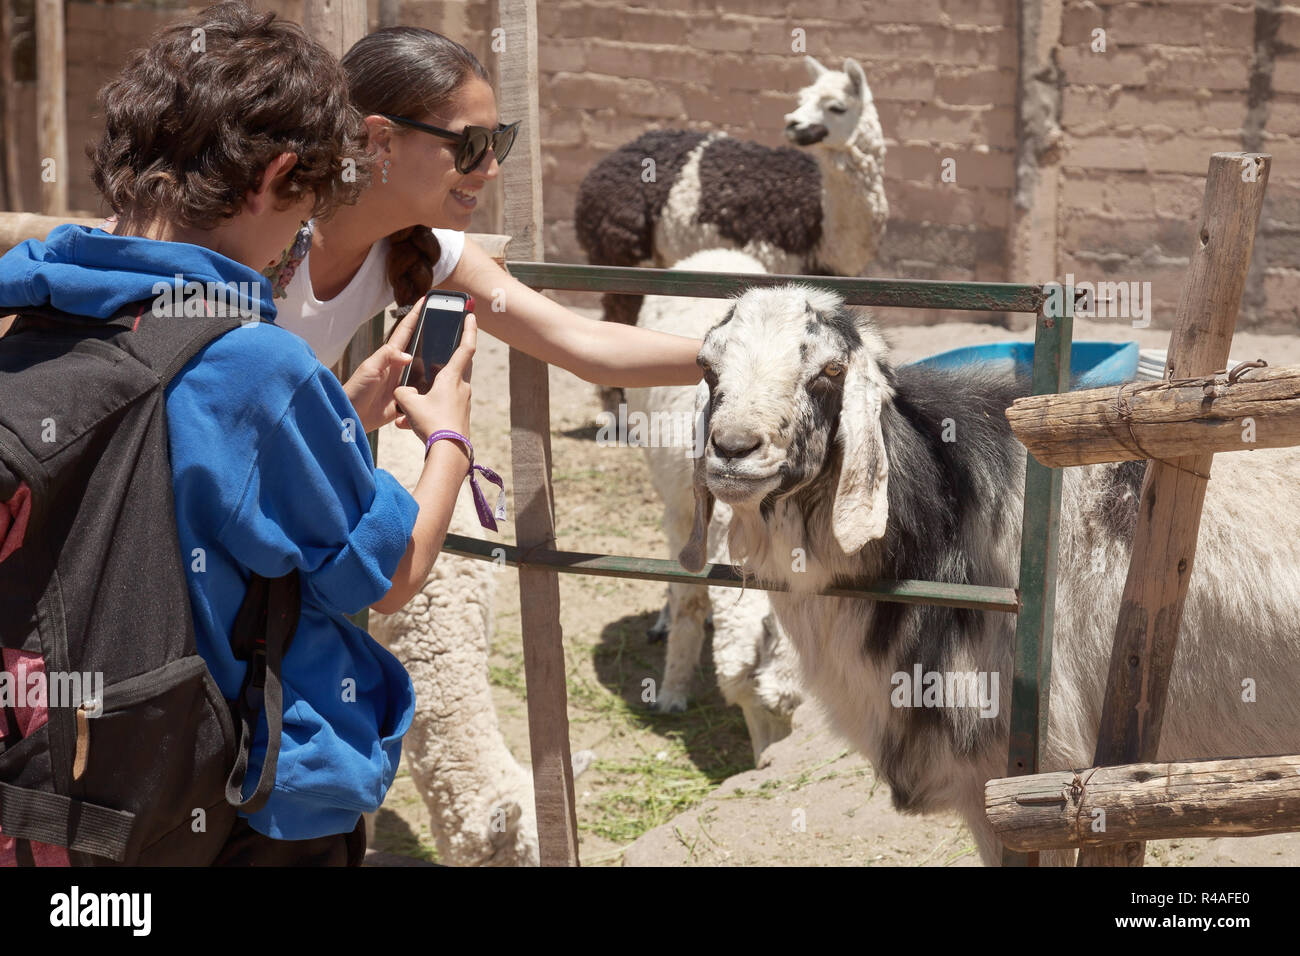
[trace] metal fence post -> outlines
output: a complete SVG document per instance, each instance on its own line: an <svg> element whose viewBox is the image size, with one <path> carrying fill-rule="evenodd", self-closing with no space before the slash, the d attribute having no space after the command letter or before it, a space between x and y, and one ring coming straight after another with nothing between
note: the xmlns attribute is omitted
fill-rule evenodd
<svg viewBox="0 0 1300 956"><path fill-rule="evenodd" d="M1027 451L1019 578L1021 609L1017 619L1012 690L1011 730L1007 772L1009 776L1037 773L1041 745L1047 734L1060 510L1063 471L1041 465ZM1032 392L1038 394L1068 391L1074 303L1072 288L1067 287L1051 291L1038 313L1036 323ZM1038 854L1003 851L1003 866L1037 866Z"/></svg>

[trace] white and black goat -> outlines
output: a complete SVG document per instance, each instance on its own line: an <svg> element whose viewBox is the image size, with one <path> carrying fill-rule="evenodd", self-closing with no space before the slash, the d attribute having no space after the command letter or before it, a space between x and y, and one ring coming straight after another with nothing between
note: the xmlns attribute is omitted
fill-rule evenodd
<svg viewBox="0 0 1300 956"><path fill-rule="evenodd" d="M815 596L834 580L915 579L1006 587L1017 586L1025 453L1010 431L1003 412L1027 385L986 373L894 366L875 324L827 292L793 285L747 292L705 339L698 359L707 372L696 399L708 442L694 469L695 525L680 562L693 570L705 559L706 531L715 496L731 506L730 552L760 578L791 589L771 594L774 609L798 653L806 688L890 786L895 807L907 812L957 811L969 824L985 863L997 862L1001 848L984 816L985 781L1006 774L1015 618L1003 613ZM1215 458L1158 752L1161 760L1295 752L1300 742L1300 452L1261 450ZM1145 462L1066 469L1064 479L1050 711L1043 770L1091 766ZM981 689L956 701L912 687L916 677L949 688Z"/></svg>

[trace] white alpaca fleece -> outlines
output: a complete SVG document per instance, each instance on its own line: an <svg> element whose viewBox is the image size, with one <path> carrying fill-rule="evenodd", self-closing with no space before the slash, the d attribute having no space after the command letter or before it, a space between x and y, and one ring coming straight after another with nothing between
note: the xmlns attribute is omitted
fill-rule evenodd
<svg viewBox="0 0 1300 956"><path fill-rule="evenodd" d="M464 866L532 866L539 865L532 776L515 761L500 732L489 680L488 656L498 572L492 563L440 554L423 588L405 607L390 616L371 612L371 634L394 653L411 674L416 696L416 710L403 746L403 758L430 813L430 824L441 863ZM381 430L381 462L409 490L415 487L423 466L424 448L414 434L391 425ZM449 530L475 536L481 533L468 488L462 485Z"/></svg>
<svg viewBox="0 0 1300 956"><path fill-rule="evenodd" d="M794 649L773 615L766 591L674 584L669 586L669 629L665 674L655 700L656 709L667 712L684 710L705 637L705 622L711 610L713 621L713 659L719 687L727 701L743 710L757 764L767 746L790 733L792 713L802 698ZM663 525L671 557L675 558L690 536L693 514L691 427L659 428L657 433L685 436L684 444L654 443L644 448L654 484L664 504ZM702 336L732 305L731 300L647 295L637 324L643 327L688 336ZM650 421L692 423L695 387L689 385L626 389L629 420L638 411ZM696 252L673 267L681 270L749 273L766 272L761 262L747 254L727 248ZM730 565L727 539L730 510L719 506L709 528L709 561Z"/></svg>

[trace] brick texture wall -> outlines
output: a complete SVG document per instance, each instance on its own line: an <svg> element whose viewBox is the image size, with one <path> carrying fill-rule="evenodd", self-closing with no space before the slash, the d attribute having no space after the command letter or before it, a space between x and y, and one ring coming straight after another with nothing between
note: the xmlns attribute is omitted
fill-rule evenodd
<svg viewBox="0 0 1300 956"><path fill-rule="evenodd" d="M1275 157L1238 327L1295 332L1300 316L1300 100L1300 10L1263 0L1259 4L1200 0L1146 3L1083 0L1065 3L1059 49L1065 146L1061 167L1058 262L1061 273L1152 282L1154 324L1171 323L1202 202L1208 155L1219 150L1262 150ZM1095 52L1096 29L1104 31L1105 52Z"/></svg>
<svg viewBox="0 0 1300 956"><path fill-rule="evenodd" d="M1013 183L1017 54L1012 0L817 0L810 2L767 0L711 4L674 0L629 4L561 0L540 5L541 127L545 167L544 197L548 259L582 261L571 223L578 184L592 164L611 149L655 126L721 130L773 146L784 145L783 116L795 106L795 93L809 81L801 53L793 50L795 30L803 30L805 51L833 68L854 56L865 68L887 140L886 187L892 213L882 251L870 270L875 275L933 279L1004 280L1007 268L1006 236ZM956 183L939 181L944 158L956 159Z"/></svg>
<svg viewBox="0 0 1300 956"><path fill-rule="evenodd" d="M1043 0L1060 13L1052 60L1058 75L1060 141L1045 174L1056 177L1056 275L1017 275L1011 252L1019 55L1015 0L651 0L620 4L601 0L545 0L539 4L541 129L546 256L553 261L582 261L572 228L573 202L582 176L605 153L652 127L715 129L779 146L784 116L807 77L792 32L802 29L807 51L832 67L854 56L866 69L887 139L886 185L891 208L888 234L871 274L919 278L1044 281L1073 273L1077 279L1151 281L1154 325L1171 324L1200 206L1209 154L1217 150L1259 149L1274 154L1274 165L1239 327L1294 332L1300 322L1300 10L1273 0L1167 0L1159 3L1106 0ZM69 144L74 208L95 208L83 146L96 135L95 91L157 24L184 9L72 1L68 6ZM485 0L405 1L401 20L445 32L469 46L494 71L489 34L495 23L495 5ZM302 0L262 4L298 19ZM956 162L956 182L944 182L939 174L947 157ZM491 211L482 209L473 228L489 231Z"/></svg>

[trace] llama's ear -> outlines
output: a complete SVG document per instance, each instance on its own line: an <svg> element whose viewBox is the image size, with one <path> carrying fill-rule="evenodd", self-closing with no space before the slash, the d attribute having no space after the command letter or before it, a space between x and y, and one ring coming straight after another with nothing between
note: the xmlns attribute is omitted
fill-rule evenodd
<svg viewBox="0 0 1300 956"><path fill-rule="evenodd" d="M711 412L710 393L707 383L702 381L698 385L695 400L695 423L694 442L691 452L694 457L692 478L694 501L693 525L689 539L679 554L679 563L688 571L699 572L706 562L708 542L708 530L714 508L714 498L707 485L706 457L705 450L708 444Z"/></svg>
<svg viewBox="0 0 1300 956"><path fill-rule="evenodd" d="M858 97L863 97L868 89L867 81L864 69L857 61L851 58L846 58L843 65L843 72L849 76L852 84L853 91Z"/></svg>
<svg viewBox="0 0 1300 956"><path fill-rule="evenodd" d="M887 489L889 465L884 445L881 421L882 388L871 379L873 367L865 348L859 347L846 368L843 398L839 417L838 440L841 447L841 468L832 513L832 530L837 542L846 554L854 554L871 541L883 537L888 517Z"/></svg>
<svg viewBox="0 0 1300 956"><path fill-rule="evenodd" d="M812 79L816 80L829 71L820 62L810 55L805 55L804 60L805 64Z"/></svg>

